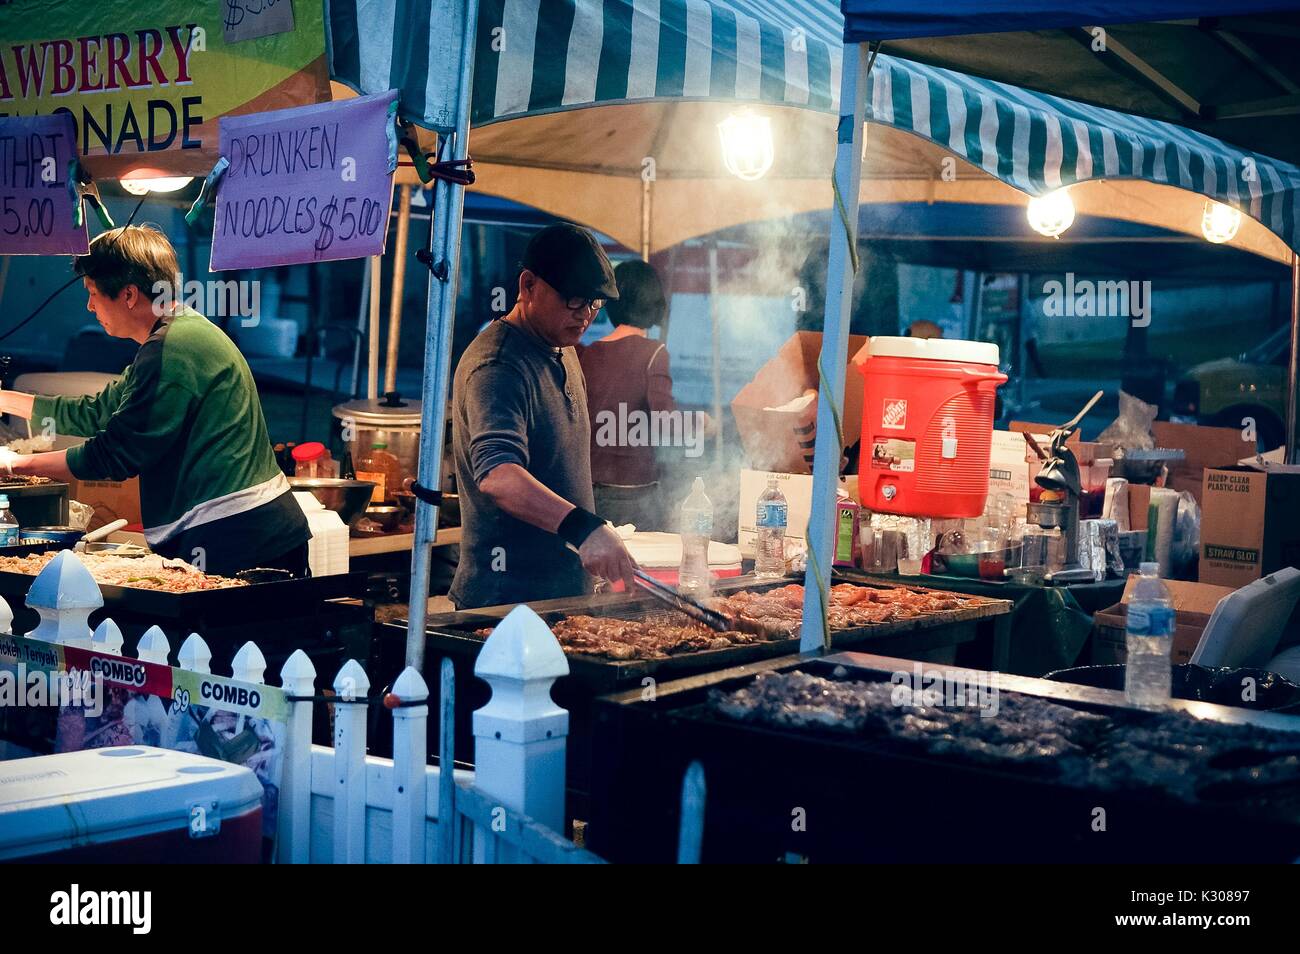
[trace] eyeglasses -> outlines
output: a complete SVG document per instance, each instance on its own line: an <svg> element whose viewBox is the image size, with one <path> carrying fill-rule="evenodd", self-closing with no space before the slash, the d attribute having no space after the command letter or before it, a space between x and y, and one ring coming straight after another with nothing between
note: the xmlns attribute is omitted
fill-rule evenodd
<svg viewBox="0 0 1300 954"><path fill-rule="evenodd" d="M586 299L578 297L566 299L565 304L570 311L577 312L585 310L593 314L598 313L606 304L606 299Z"/></svg>

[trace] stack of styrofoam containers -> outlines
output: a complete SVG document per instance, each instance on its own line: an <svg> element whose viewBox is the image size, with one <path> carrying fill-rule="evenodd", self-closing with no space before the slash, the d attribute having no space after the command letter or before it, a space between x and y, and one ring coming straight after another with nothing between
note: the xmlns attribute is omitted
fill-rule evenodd
<svg viewBox="0 0 1300 954"><path fill-rule="evenodd" d="M294 495L307 518L311 536L308 546L308 557L310 570L313 577L347 573L349 569L349 529L338 514L326 508L309 492L295 491Z"/></svg>

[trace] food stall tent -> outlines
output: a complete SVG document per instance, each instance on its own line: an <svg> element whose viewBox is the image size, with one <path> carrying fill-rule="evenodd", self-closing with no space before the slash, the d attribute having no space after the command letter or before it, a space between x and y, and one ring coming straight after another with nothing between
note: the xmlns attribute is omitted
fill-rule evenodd
<svg viewBox="0 0 1300 954"><path fill-rule="evenodd" d="M745 216L756 219L834 205L825 173L835 129L836 89L867 92L863 60L845 74L829 24L837 20L829 3L775 3L762 6L762 21L746 14L755 4L664 1L655 8L629 2L532 4L487 0L470 10L476 22L472 96L463 86L460 93L474 108L476 168L482 188L591 225L647 255L665 242L711 231ZM1169 183L1231 202L1234 195L1250 194L1269 215L1294 189L1292 173L1267 160L1256 187L1217 179L1218 161L1234 163L1244 154L1204 136L1193 141L1181 129L882 57L873 120L938 143L971 160L980 183L995 179L1031 196L1069 182L1110 176ZM376 9L334 3L327 12L332 78L362 92L393 87L403 90L403 113L415 123L437 129L441 117L408 110L406 101L424 102L435 52L428 22L375 23ZM731 178L717 158L717 123L740 103L756 104L772 120L775 154L769 175L754 183ZM438 324L431 320L427 339L425 412L440 419L447 374L438 370ZM422 554L430 514L420 507L414 557L411 632L423 625ZM936 196L954 185L932 172L922 177L898 180L898 188ZM1126 205L1154 220L1160 208L1144 196ZM407 36L412 49L377 40L390 35ZM436 263L456 239L443 237L433 252ZM426 484L435 476L436 456L421 470ZM440 420L429 419L423 433L441 434ZM419 639L412 639L408 662L418 663ZM955 110L966 119L954 125L948 121ZM834 433L833 415L820 428ZM667 226L688 222L670 237ZM403 10L388 17L419 17Z"/></svg>

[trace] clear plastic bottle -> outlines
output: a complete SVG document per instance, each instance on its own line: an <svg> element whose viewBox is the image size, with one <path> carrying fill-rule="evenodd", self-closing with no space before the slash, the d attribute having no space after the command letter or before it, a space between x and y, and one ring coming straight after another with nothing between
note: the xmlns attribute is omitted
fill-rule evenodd
<svg viewBox="0 0 1300 954"><path fill-rule="evenodd" d="M1141 577L1135 586L1127 611L1125 692L1129 704L1142 708L1158 708L1168 703L1171 697L1171 652L1175 621L1175 613L1166 588L1158 575L1159 563L1143 562L1140 566Z"/></svg>
<svg viewBox="0 0 1300 954"><path fill-rule="evenodd" d="M19 526L18 522L9 509L9 500L7 495L0 495L0 546L16 546L19 542Z"/></svg>
<svg viewBox="0 0 1300 954"><path fill-rule="evenodd" d="M681 505L681 524L682 560L679 572L679 591L697 600L711 595L712 590L708 559L708 547L713 527L713 504L706 494L702 478L696 477L691 493Z"/></svg>
<svg viewBox="0 0 1300 954"><path fill-rule="evenodd" d="M769 477L766 489L758 498L756 512L755 564L754 573L756 579L774 579L784 577L786 572L786 564L784 552L784 540L788 519L788 509L787 500L779 489L776 477Z"/></svg>

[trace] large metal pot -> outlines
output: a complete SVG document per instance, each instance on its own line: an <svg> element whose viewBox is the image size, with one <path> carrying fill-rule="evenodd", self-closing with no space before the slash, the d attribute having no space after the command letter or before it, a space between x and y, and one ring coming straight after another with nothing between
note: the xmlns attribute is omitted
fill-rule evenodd
<svg viewBox="0 0 1300 954"><path fill-rule="evenodd" d="M369 454L375 444L384 444L388 453L396 457L401 467L403 479L416 477L418 472L421 402L403 399L397 392L390 392L383 397L373 400L357 400L336 405L332 412L340 423L341 437L355 469L360 460Z"/></svg>

